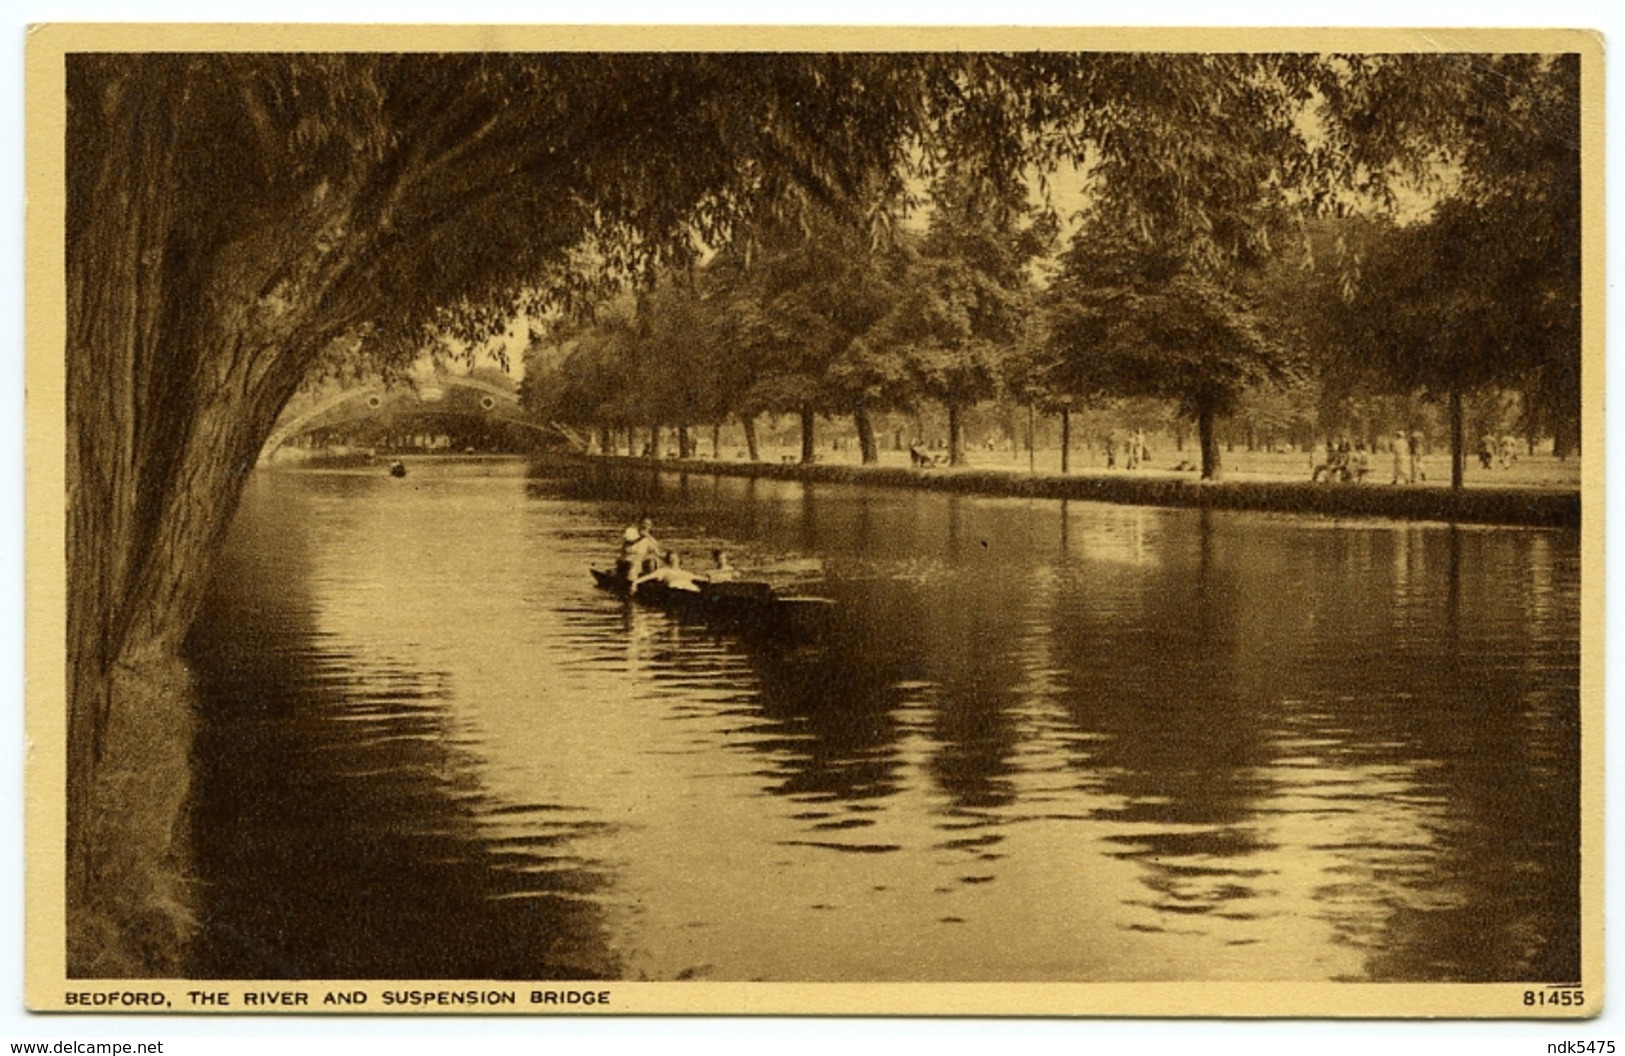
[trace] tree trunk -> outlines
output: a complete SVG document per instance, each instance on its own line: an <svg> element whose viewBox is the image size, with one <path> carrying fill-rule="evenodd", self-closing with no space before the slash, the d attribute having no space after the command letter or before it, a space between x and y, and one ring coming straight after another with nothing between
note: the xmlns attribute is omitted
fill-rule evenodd
<svg viewBox="0 0 1625 1056"><path fill-rule="evenodd" d="M283 344L227 340L204 356L219 367L202 371L191 399L179 403L171 391L154 407L151 394L126 389L122 407L83 398L87 386L114 387L105 344L70 346L70 362L96 370L96 381L70 383L73 425L69 473L70 695L69 972L78 975L175 974L189 933L182 809L189 785L195 693L179 651L200 607L216 551L226 533L250 471L298 379ZM110 462L93 453L128 428L127 414L143 420L155 414L190 425L184 438L131 445Z"/></svg>
<svg viewBox="0 0 1625 1056"><path fill-rule="evenodd" d="M1198 404L1197 422L1201 455L1201 479L1214 482L1222 480L1222 459L1220 446L1216 433L1216 415L1211 402L1204 400Z"/></svg>
<svg viewBox="0 0 1625 1056"><path fill-rule="evenodd" d="M1461 489L1464 481L1465 457L1465 432L1462 394L1459 389L1453 387L1449 394L1449 408L1451 439L1451 489Z"/></svg>
<svg viewBox="0 0 1625 1056"><path fill-rule="evenodd" d="M66 253L66 644L67 648L66 967L69 977L180 976L195 917L190 901L183 806L189 791L195 695L179 650L199 610L217 550L275 420L352 305L333 306L333 283L362 249L349 226L350 191L324 185L325 195L238 228L229 240L212 241L173 208L179 171L196 160L177 157L173 141L193 89L191 63L157 57L143 70L138 89L117 73L70 84L69 165Z"/></svg>
<svg viewBox="0 0 1625 1056"><path fill-rule="evenodd" d="M756 417L752 414L741 414L740 418L744 434L748 457L751 462L760 462L759 444L756 423Z"/></svg>
<svg viewBox="0 0 1625 1056"><path fill-rule="evenodd" d="M648 428L649 438L647 449L647 457L651 460L657 460L661 457L662 431L661 426L657 424L651 424Z"/></svg>
<svg viewBox="0 0 1625 1056"><path fill-rule="evenodd" d="M803 404L799 410L801 445L800 461L804 464L811 464L816 462L816 438L815 434L816 416L811 404Z"/></svg>
<svg viewBox="0 0 1625 1056"><path fill-rule="evenodd" d="M1553 454L1556 459L1565 460L1578 449L1578 432L1574 424L1564 417L1559 416L1553 424Z"/></svg>
<svg viewBox="0 0 1625 1056"><path fill-rule="evenodd" d="M678 426L678 447L679 457L685 460L690 459L693 455L693 445L690 428L685 424Z"/></svg>
<svg viewBox="0 0 1625 1056"><path fill-rule="evenodd" d="M1036 473L1036 436L1035 407L1029 403L1027 410L1027 423L1026 438L1030 473Z"/></svg>
<svg viewBox="0 0 1625 1056"><path fill-rule="evenodd" d="M191 931L183 808L190 783L195 694L179 650L200 608L212 563L256 459L312 355L300 350L289 313L257 312L253 261L220 260L208 297L160 330L144 313L139 281L118 281L120 247L111 243L70 272L68 521L69 641L68 972L75 976L179 974Z"/></svg>
<svg viewBox="0 0 1625 1056"><path fill-rule="evenodd" d="M962 430L960 408L957 402L950 401L946 403L949 433L949 464L953 466L962 466L965 462L965 455Z"/></svg>
<svg viewBox="0 0 1625 1056"><path fill-rule="evenodd" d="M1061 407L1061 470L1062 474L1072 472L1072 407Z"/></svg>
<svg viewBox="0 0 1625 1056"><path fill-rule="evenodd" d="M720 446L721 422L713 422L711 429L712 451L712 456L714 460L720 460L723 458Z"/></svg>
<svg viewBox="0 0 1625 1056"><path fill-rule="evenodd" d="M860 401L854 410L854 417L860 448L861 464L870 465L878 463L878 444L872 419L865 405Z"/></svg>
<svg viewBox="0 0 1625 1056"><path fill-rule="evenodd" d="M615 445L614 432L610 426L602 425L599 430L599 436L600 454L606 456L615 454Z"/></svg>

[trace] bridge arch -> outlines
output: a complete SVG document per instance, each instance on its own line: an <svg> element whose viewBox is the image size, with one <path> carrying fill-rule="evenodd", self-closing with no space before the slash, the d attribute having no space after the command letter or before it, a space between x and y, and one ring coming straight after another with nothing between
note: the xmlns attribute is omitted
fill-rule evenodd
<svg viewBox="0 0 1625 1056"><path fill-rule="evenodd" d="M498 421L539 433L561 438L573 448L584 450L587 442L578 433L559 423L536 421L523 412L517 391L475 378L461 375L436 375L431 378L394 386L376 382L335 392L317 400L285 421L279 421L262 448L259 460L264 463L292 439L322 424L362 421L391 403L423 409L441 404L448 390L468 390L479 394L474 402L480 412ZM456 413L470 414L470 409L459 409Z"/></svg>

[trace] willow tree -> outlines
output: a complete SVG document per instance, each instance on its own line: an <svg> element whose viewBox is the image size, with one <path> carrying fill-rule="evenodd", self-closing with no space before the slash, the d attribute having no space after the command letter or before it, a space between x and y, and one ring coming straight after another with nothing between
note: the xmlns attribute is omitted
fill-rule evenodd
<svg viewBox="0 0 1625 1056"><path fill-rule="evenodd" d="M721 244L754 203L812 195L837 203L858 184L902 169L930 79L953 71L885 56L617 55L73 54L67 58L66 209L69 649L67 892L70 973L81 975L173 972L186 935L183 848L178 836L191 741L192 697L178 651L202 600L210 561L276 416L305 376L332 356L408 357L430 329L476 342L524 316L590 297L597 283L686 261L699 243Z"/></svg>

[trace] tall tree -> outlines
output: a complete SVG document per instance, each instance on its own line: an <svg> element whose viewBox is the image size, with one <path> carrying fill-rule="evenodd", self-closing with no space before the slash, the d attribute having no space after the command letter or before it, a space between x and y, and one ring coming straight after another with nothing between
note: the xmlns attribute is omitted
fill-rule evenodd
<svg viewBox="0 0 1625 1056"><path fill-rule="evenodd" d="M1578 298L1566 307L1539 288L1531 295L1524 282L1537 280L1521 268L1523 253L1507 247L1506 230L1491 220L1484 207L1455 197L1442 204L1428 221L1389 230L1374 243L1363 264L1359 286L1351 304L1348 346L1380 375L1390 392L1422 391L1448 409L1453 488L1462 486L1466 453L1465 406L1473 392L1490 387L1508 387L1561 372L1571 358L1578 360Z"/></svg>
<svg viewBox="0 0 1625 1056"><path fill-rule="evenodd" d="M1047 293L1047 339L1062 364L1053 372L1067 390L1091 396L1136 396L1172 399L1196 422L1200 445L1202 480L1222 479L1222 460L1216 427L1220 417L1232 413L1250 387L1285 382L1301 369L1295 349L1271 333L1253 296L1237 281L1223 282L1223 272L1200 272L1179 256L1096 225L1081 229L1063 260L1061 273Z"/></svg>
<svg viewBox="0 0 1625 1056"><path fill-rule="evenodd" d="M1004 384L1006 393L1011 399L1033 411L1060 415L1060 471L1067 474L1071 469L1073 414L1084 407L1084 401L1071 387L1073 379L1068 376L1066 360L1050 337L1040 294L1037 310L1032 312L1016 348L1004 365Z"/></svg>
<svg viewBox="0 0 1625 1056"><path fill-rule="evenodd" d="M764 411L795 414L800 421L802 462L814 461L816 416L829 410L829 395L823 378L833 352L826 325L801 299L763 285L760 275L741 270L737 281L728 284L716 295L718 351L743 361L748 385L737 398L736 408L750 420Z"/></svg>
<svg viewBox="0 0 1625 1056"><path fill-rule="evenodd" d="M591 321L555 325L546 336L534 337L527 352L525 378L521 385L521 404L534 416L585 428L615 432L646 423L637 391L637 300L628 293L601 306ZM614 443L602 445L606 453L614 447Z"/></svg>
<svg viewBox="0 0 1625 1056"><path fill-rule="evenodd" d="M895 309L878 328L873 343L901 351L914 394L943 404L948 414L950 464L964 463L963 411L1000 391L1007 362L1015 355L1032 313L1034 289L1030 268L1051 247L1057 230L1053 214L1029 206L1026 185L1015 175L954 167L933 187L931 219Z"/></svg>
<svg viewBox="0 0 1625 1056"><path fill-rule="evenodd" d="M1056 376L1068 390L1091 396L1140 396L1173 399L1196 421L1201 442L1203 480L1223 476L1216 427L1250 386L1283 380L1296 370L1292 349L1271 335L1247 280L1271 255L1284 215L1298 208L1301 199L1349 177L1343 154L1315 150L1304 121L1324 83L1337 77L1330 63L1301 56L1212 55L1177 66L1166 80L1151 81L1151 66L1138 66L1133 92L1111 111L1119 126L1097 135L1110 145L1092 170L1099 188L1046 296L1048 342L1064 366ZM1206 102L1195 101L1205 86Z"/></svg>
<svg viewBox="0 0 1625 1056"><path fill-rule="evenodd" d="M750 401L766 409L796 412L803 416L804 457L810 457L808 418L815 413L848 413L854 418L865 463L878 460L872 415L894 405L898 368L893 356L870 340L873 330L892 308L907 259L900 245L883 230L870 230L871 223L887 226L887 210L879 203L856 221L822 208L808 208L792 219L757 224L742 244L721 255L707 270L711 298L720 311L721 357L749 363L758 380Z"/></svg>
<svg viewBox="0 0 1625 1056"><path fill-rule="evenodd" d="M1578 438L1581 348L1580 64L1578 55L1470 55L1345 58L1343 75L1329 82L1329 146L1361 167L1375 168L1394 157L1429 160L1438 205L1420 220L1363 230L1344 293L1352 309L1342 321L1350 356L1340 374L1388 392L1424 391L1446 406L1451 423L1453 484L1463 479L1463 404L1473 389L1485 386L1523 388L1534 412L1525 426L1549 430L1560 455L1572 449ZM1394 150L1394 143L1429 144L1431 151Z"/></svg>

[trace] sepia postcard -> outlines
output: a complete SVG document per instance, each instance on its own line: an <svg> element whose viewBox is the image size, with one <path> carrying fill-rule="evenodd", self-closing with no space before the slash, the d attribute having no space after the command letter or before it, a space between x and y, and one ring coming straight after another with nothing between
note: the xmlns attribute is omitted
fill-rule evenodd
<svg viewBox="0 0 1625 1056"><path fill-rule="evenodd" d="M27 600L26 1001L31 1010L99 1014L775 1015L1586 1018L1603 1002L1603 63L1601 38L1585 31L945 29L67 24L34 27L27 42Z"/></svg>

